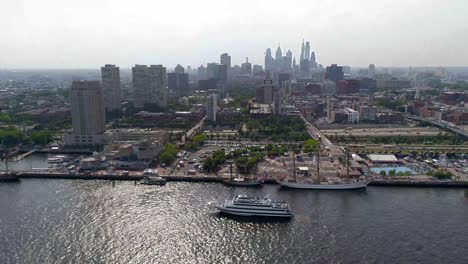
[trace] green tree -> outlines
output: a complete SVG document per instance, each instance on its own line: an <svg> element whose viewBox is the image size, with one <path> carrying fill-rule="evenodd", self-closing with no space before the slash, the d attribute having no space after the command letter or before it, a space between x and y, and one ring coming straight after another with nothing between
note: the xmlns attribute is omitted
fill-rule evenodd
<svg viewBox="0 0 468 264"><path fill-rule="evenodd" d="M319 145L319 141L314 139L309 139L304 142L304 146L303 148L305 153L312 153L316 151Z"/></svg>
<svg viewBox="0 0 468 264"><path fill-rule="evenodd" d="M43 130L39 131L35 131L31 133L30 138L33 143L39 145L44 145L52 141L53 137L53 135L51 131L47 130Z"/></svg>
<svg viewBox="0 0 468 264"><path fill-rule="evenodd" d="M24 136L21 130L18 128L14 126L8 126L8 127L1 129L0 130L0 142L3 146L10 147L16 145L20 143L24 140Z"/></svg>

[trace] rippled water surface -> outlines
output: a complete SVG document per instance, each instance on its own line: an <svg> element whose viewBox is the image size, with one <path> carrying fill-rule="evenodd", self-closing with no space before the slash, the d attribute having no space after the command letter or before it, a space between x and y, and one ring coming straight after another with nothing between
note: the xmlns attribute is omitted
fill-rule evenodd
<svg viewBox="0 0 468 264"><path fill-rule="evenodd" d="M117 182L114 187L109 181L47 180L23 180L19 183L0 183L0 263L468 263L468 199L462 190L370 187L365 192L325 192L282 190L272 184L259 189L243 189L226 187L220 184L188 183L169 183L163 187L135 185L131 182ZM272 222L248 219L244 220L219 216L209 202L223 200L241 192L259 195L269 193L275 198L289 201L296 215L292 221Z"/></svg>

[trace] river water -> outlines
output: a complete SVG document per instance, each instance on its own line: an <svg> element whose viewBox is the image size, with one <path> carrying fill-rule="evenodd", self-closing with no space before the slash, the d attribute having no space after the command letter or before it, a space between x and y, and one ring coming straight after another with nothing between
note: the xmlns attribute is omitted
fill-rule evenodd
<svg viewBox="0 0 468 264"><path fill-rule="evenodd" d="M274 185L267 185L260 189L233 188L213 183L179 183L171 182L162 187L136 185L132 182L116 182L115 186L109 181L59 180L24 179L19 183L0 183L0 263L280 263L468 263L468 199L463 189L433 189L369 187L367 191L353 192L326 192L283 190ZM239 192L257 195L269 193L274 199L288 200L296 216L290 221L280 222L232 218L217 215L210 203L231 197Z"/></svg>

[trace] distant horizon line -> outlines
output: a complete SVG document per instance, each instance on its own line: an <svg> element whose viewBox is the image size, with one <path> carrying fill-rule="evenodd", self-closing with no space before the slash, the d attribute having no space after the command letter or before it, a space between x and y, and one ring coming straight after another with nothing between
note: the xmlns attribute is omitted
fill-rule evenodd
<svg viewBox="0 0 468 264"><path fill-rule="evenodd" d="M84 68L79 67L73 68L69 67L57 68L53 67L49 68L36 68L32 67L22 68L18 68L8 67L4 68L0 67L0 71L20 71L43 70L98 70L107 64L115 65L121 69L127 69L131 70L133 66L127 67L129 66L120 66L117 64L107 63L97 67L82 67ZM460 68L468 68L468 65L464 66L446 66L442 65L432 66L380 66L376 65L375 68L388 68L386 69L397 68L399 69L404 68ZM344 66L354 68L368 68L370 65L364 66L355 66L336 63L332 63L340 66ZM166 66L163 64L134 64L137 65L162 65L167 68L172 69L176 66L170 67ZM192 70L197 69L200 65L195 66L178 64L182 65L186 70L187 66L191 66ZM325 69L328 65L323 65ZM260 65L263 67L265 65ZM206 63L202 65L206 65Z"/></svg>

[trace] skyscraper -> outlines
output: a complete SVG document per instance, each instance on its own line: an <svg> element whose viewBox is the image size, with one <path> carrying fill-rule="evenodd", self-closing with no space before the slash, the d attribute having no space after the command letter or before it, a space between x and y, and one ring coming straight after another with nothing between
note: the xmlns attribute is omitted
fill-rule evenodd
<svg viewBox="0 0 468 264"><path fill-rule="evenodd" d="M311 52L310 46L310 42L306 42L304 57L304 59L309 60L310 56L310 50Z"/></svg>
<svg viewBox="0 0 468 264"><path fill-rule="evenodd" d="M116 111L120 111L121 105L121 98L120 77L120 73L119 68L114 65L107 64L103 67L101 67L102 84L104 96L104 103L106 111L111 112Z"/></svg>
<svg viewBox="0 0 468 264"><path fill-rule="evenodd" d="M212 63L208 63L207 66L207 79L214 79L220 81L224 83L227 81L228 71L227 72L228 66L224 64Z"/></svg>
<svg viewBox="0 0 468 264"><path fill-rule="evenodd" d="M105 111L102 86L99 81L73 81L70 93L70 97L72 121L73 134L65 135L65 140L67 145L93 145L97 144L96 139L105 132L106 128L105 115Z"/></svg>
<svg viewBox="0 0 468 264"><path fill-rule="evenodd" d="M223 53L222 55L221 53L220 60L220 64L224 64L228 66L228 68L231 68L231 56L228 55L228 53Z"/></svg>
<svg viewBox="0 0 468 264"><path fill-rule="evenodd" d="M315 52L312 52L310 60L310 65L312 69L316 69L317 67L316 57Z"/></svg>
<svg viewBox="0 0 468 264"><path fill-rule="evenodd" d="M368 75L371 77L375 76L375 69L376 71L375 66L374 64L370 64L368 70Z"/></svg>
<svg viewBox="0 0 468 264"><path fill-rule="evenodd" d="M301 61L305 59L305 50L304 39L302 42L301 49L301 53L299 61Z"/></svg>
<svg viewBox="0 0 468 264"><path fill-rule="evenodd" d="M274 69L274 60L271 53L271 49L269 47L266 51L265 56L265 71L273 71Z"/></svg>
<svg viewBox="0 0 468 264"><path fill-rule="evenodd" d="M292 62L293 58L291 50L289 50L286 52L286 56L283 59L283 67L282 71L288 73L292 73Z"/></svg>
<svg viewBox="0 0 468 264"><path fill-rule="evenodd" d="M174 72L172 73L168 73L167 76L168 89L170 92L172 96L177 97L186 96L190 95L189 79L189 75L186 73L182 73Z"/></svg>
<svg viewBox="0 0 468 264"><path fill-rule="evenodd" d="M273 92L275 88L273 84L273 80L271 78L269 71L267 71L267 74L264 81L262 85L257 87L256 90L256 96L255 98L258 103L265 104L272 104L273 100Z"/></svg>
<svg viewBox="0 0 468 264"><path fill-rule="evenodd" d="M248 57L246 57L246 62L242 63L241 68L241 74L251 76L252 74L252 64L248 62Z"/></svg>
<svg viewBox="0 0 468 264"><path fill-rule="evenodd" d="M184 73L185 71L184 67L179 64L178 63L174 69L174 72L177 73Z"/></svg>
<svg viewBox="0 0 468 264"><path fill-rule="evenodd" d="M152 65L149 67L145 65L135 65L132 69L132 78L134 97L134 103L135 107L140 108L144 107L147 104L155 104L160 107L167 107L167 89L166 72L166 68L161 65Z"/></svg>
<svg viewBox="0 0 468 264"><path fill-rule="evenodd" d="M200 65L197 70L197 74L198 80L206 80L207 78L207 68L202 65Z"/></svg>
<svg viewBox="0 0 468 264"><path fill-rule="evenodd" d="M208 96L206 104L207 118L209 121L216 122L217 114L217 94L210 94L212 95Z"/></svg>
<svg viewBox="0 0 468 264"><path fill-rule="evenodd" d="M276 72L280 72L282 70L283 64L283 59L282 52L280 46L278 46L278 47L275 54L275 70Z"/></svg>
<svg viewBox="0 0 468 264"><path fill-rule="evenodd" d="M342 80L344 80L344 76L343 67L336 64L332 64L332 65L327 67L326 70L326 74L325 78L328 80L330 80L336 82Z"/></svg>

